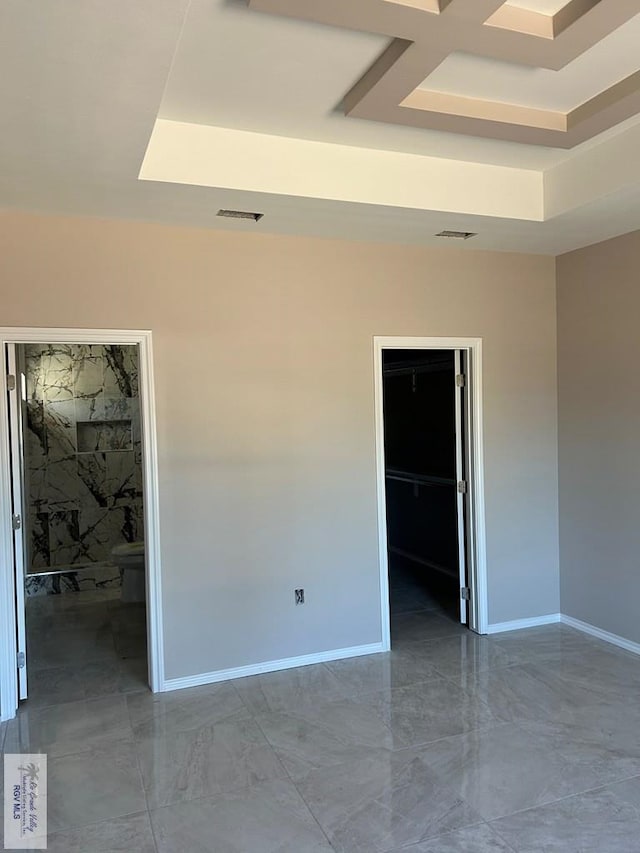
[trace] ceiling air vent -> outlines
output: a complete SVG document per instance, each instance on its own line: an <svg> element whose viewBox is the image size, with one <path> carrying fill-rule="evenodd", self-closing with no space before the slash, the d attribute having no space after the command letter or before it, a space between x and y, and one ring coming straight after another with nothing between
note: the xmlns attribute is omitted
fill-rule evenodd
<svg viewBox="0 0 640 853"><path fill-rule="evenodd" d="M253 221L257 223L263 218L264 214L260 213L243 211L224 209L220 209L216 215L220 217Z"/></svg>
<svg viewBox="0 0 640 853"><path fill-rule="evenodd" d="M477 236L476 232L457 231L451 230L444 230L434 235L438 237L467 240L468 239Z"/></svg>

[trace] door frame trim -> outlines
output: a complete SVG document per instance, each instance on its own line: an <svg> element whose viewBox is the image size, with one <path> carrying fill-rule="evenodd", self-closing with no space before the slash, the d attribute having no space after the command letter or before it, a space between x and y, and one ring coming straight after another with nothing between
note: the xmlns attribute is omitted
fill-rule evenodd
<svg viewBox="0 0 640 853"><path fill-rule="evenodd" d="M468 482L469 510L468 532L470 537L468 575L471 592L469 628L479 634L486 634L488 630L488 598L484 485L482 365L482 339L466 337L423 337L373 336L376 469L378 523L378 543L380 578L382 644L386 652L391 648L390 615L387 539L382 355L385 349L463 350L467 353L468 377L467 437L469 458Z"/></svg>
<svg viewBox="0 0 640 853"><path fill-rule="evenodd" d="M4 357L5 344L54 343L139 345L139 383L144 485L144 505L147 606L147 646L149 681L152 692L162 692L164 683L164 662L160 546L158 458L153 364L152 333L146 330L78 329L63 328L3 327L0 331L0 347ZM10 443L8 425L7 382L4 361L0 384L0 721L15 717L18 705L16 657L16 622L11 515Z"/></svg>

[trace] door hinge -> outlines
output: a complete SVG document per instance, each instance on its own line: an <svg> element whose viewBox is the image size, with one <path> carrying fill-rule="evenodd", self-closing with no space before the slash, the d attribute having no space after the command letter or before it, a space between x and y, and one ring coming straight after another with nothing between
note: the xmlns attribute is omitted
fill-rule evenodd
<svg viewBox="0 0 640 853"><path fill-rule="evenodd" d="M12 514L12 529L15 531L21 529L22 525L22 518L20 514Z"/></svg>
<svg viewBox="0 0 640 853"><path fill-rule="evenodd" d="M467 492L467 481L465 480L460 480L457 484L457 489L458 493L462 494L466 494Z"/></svg>
<svg viewBox="0 0 640 853"><path fill-rule="evenodd" d="M16 379L15 375L9 374L8 374L6 378L7 380L7 388L10 392L15 390L16 386Z"/></svg>
<svg viewBox="0 0 640 853"><path fill-rule="evenodd" d="M461 599L466 601L470 601L471 597L470 588L468 587L462 587L461 590Z"/></svg>
<svg viewBox="0 0 640 853"><path fill-rule="evenodd" d="M20 669L24 668L26 666L26 662L25 653L21 651L17 653L17 668Z"/></svg>
<svg viewBox="0 0 640 853"><path fill-rule="evenodd" d="M462 388L466 386L466 378L465 374L457 374L456 377L456 386L458 387L462 387Z"/></svg>

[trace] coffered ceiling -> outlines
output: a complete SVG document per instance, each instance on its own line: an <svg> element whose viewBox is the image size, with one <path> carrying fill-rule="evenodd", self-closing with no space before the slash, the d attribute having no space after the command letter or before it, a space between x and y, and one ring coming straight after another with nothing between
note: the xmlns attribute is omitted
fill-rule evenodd
<svg viewBox="0 0 640 853"><path fill-rule="evenodd" d="M635 56L627 55L627 75L620 77L619 68L614 68L614 79L604 83L602 73L584 81L573 68L568 75L561 73L581 57L583 69L594 60L589 54L599 43L631 21L638 10L635 4L603 0L568 0L564 3L498 0L349 0L247 0L252 9L350 29L372 32L391 37L389 45L343 99L346 116L569 149L636 114L640 109L640 77ZM458 52L494 62L498 84L501 78L508 81L514 69L543 69L553 72L545 78L550 96L556 89L570 96L564 107L548 106L546 92L538 85L536 106L524 103L515 87L508 87L507 97L480 96L467 79L473 80L473 63L469 77L452 75L456 83L444 89L433 85L430 77ZM574 103L567 88L577 78L585 85ZM608 50L616 50L613 40Z"/></svg>
<svg viewBox="0 0 640 853"><path fill-rule="evenodd" d="M0 12L0 208L139 219L226 229L442 245L435 233L443 229L479 232L463 247L558 253L640 227L640 0L304 0L110 0L47 0L4 0ZM264 212L259 224L217 219L219 207Z"/></svg>

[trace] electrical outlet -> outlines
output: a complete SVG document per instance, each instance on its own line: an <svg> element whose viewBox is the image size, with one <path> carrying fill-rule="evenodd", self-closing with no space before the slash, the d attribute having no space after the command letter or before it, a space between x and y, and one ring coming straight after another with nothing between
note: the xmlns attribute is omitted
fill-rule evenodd
<svg viewBox="0 0 640 853"><path fill-rule="evenodd" d="M304 588L295 589L294 594L295 592L295 605L301 605L305 603L305 597Z"/></svg>

